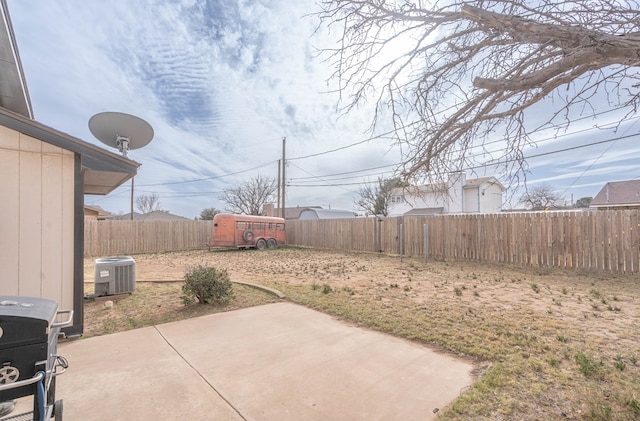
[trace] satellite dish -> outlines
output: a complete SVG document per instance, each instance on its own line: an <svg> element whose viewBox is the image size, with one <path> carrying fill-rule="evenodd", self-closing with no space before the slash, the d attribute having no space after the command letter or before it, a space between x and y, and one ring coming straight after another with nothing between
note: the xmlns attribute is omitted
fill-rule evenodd
<svg viewBox="0 0 640 421"><path fill-rule="evenodd" d="M152 139L154 135L153 129L149 123L138 117L124 113L116 112L103 112L92 116L89 121L89 128L92 134L100 141L108 146L116 148L126 157L129 149L137 149L146 146Z"/></svg>

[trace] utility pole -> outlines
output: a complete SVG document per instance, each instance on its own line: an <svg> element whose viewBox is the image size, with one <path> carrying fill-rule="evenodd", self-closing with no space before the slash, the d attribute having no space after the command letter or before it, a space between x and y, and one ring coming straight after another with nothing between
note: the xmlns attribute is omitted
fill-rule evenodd
<svg viewBox="0 0 640 421"><path fill-rule="evenodd" d="M282 217L284 220L285 216L285 205L286 189L285 191L286 183L285 171L286 167L286 158L285 151L286 141L286 137L282 137L282 181L281 185L282 189L282 196L281 194L282 205L281 210L282 208Z"/></svg>
<svg viewBox="0 0 640 421"><path fill-rule="evenodd" d="M134 219L134 176L132 176L131 179L131 188L130 207L130 220L133 221Z"/></svg>
<svg viewBox="0 0 640 421"><path fill-rule="evenodd" d="M277 188L277 202L276 209L280 210L281 208L280 198L281 196L281 160L278 160L278 167ZM277 216L278 215L274 212L273 216Z"/></svg>

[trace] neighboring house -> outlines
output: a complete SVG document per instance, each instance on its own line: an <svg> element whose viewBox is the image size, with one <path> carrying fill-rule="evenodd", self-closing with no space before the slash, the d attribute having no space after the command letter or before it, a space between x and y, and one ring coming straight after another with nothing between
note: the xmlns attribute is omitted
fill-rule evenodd
<svg viewBox="0 0 640 421"><path fill-rule="evenodd" d="M298 219L301 220L309 220L332 219L356 218L356 213L352 211L341 210L327 209L311 208L307 208L300 212Z"/></svg>
<svg viewBox="0 0 640 421"><path fill-rule="evenodd" d="M436 185L427 185L392 189L389 207L389 216L446 214L457 213L491 213L502 212L502 198L505 188L495 177L487 177L467 179L465 173L452 173L446 184Z"/></svg>
<svg viewBox="0 0 640 421"><path fill-rule="evenodd" d="M115 218L111 213L105 210L98 206L94 206L84 205L84 216L85 220L107 220Z"/></svg>
<svg viewBox="0 0 640 421"><path fill-rule="evenodd" d="M84 228L84 194L106 195L135 175L140 164L100 148L35 121L5 0L0 0L0 106L0 206L0 295L12 295L38 297L56 301L60 309L73 309L73 326L63 329L67 335L80 335L83 331L84 270L83 266Z"/></svg>
<svg viewBox="0 0 640 421"><path fill-rule="evenodd" d="M141 221L148 221L171 220L191 220L188 218L177 215L171 214L170 212L161 210L157 210L142 214L134 212L134 220ZM126 214L117 216L116 219L123 220L131 220L131 213Z"/></svg>
<svg viewBox="0 0 640 421"><path fill-rule="evenodd" d="M627 180L629 181L608 182L592 200L589 207L601 210L618 209L640 209L640 180Z"/></svg>
<svg viewBox="0 0 640 421"><path fill-rule="evenodd" d="M295 207L285 207L285 219L288 220L299 219L300 213L307 209L322 209L322 206L297 206ZM273 204L265 204L264 209L264 216L269 216L282 217L281 208L275 208Z"/></svg>

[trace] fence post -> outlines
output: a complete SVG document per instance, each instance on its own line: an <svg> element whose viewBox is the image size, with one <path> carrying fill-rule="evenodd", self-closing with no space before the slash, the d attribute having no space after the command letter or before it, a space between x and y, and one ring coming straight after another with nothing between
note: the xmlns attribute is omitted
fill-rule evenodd
<svg viewBox="0 0 640 421"><path fill-rule="evenodd" d="M382 228L381 223L382 225L383 220L380 216L376 215L374 217L374 251L380 253L384 252L383 251L381 241L381 234Z"/></svg>
<svg viewBox="0 0 640 421"><path fill-rule="evenodd" d="M428 239L428 232L429 232L427 223L423 225L424 239L424 261L425 265L427 263L428 249L429 242Z"/></svg>
<svg viewBox="0 0 640 421"><path fill-rule="evenodd" d="M404 245L404 234L403 225L401 222L400 227L399 237L400 243L400 259L401 263L403 261Z"/></svg>

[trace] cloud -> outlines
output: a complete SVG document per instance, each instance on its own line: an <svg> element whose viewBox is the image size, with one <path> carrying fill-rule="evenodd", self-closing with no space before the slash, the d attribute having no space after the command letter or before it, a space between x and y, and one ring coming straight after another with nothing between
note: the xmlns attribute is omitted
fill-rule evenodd
<svg viewBox="0 0 640 421"><path fill-rule="evenodd" d="M89 132L87 122L92 115L104 111L120 111L140 116L154 126L155 138L147 147L130 152L130 157L143 164L135 180L136 191L158 193L163 207L175 213L194 218L204 207L224 207L217 197L223 188L259 174L276 178L278 161L282 156L282 137L286 137L286 156L292 160L287 170L288 204L328 206L351 210L360 183L377 179L377 174L391 175L392 165L401 162L400 150L387 137L361 142L370 137L371 107L365 106L343 116L336 112L338 96L326 82L333 70L316 55L317 48L334 46L335 36L324 28L316 31L316 18L306 16L316 10L314 0L234 0L71 0L46 2L38 0L7 0L37 121L103 147ZM549 179L589 191L592 177L621 176L620 167L631 171L634 165L625 153L638 152L633 143L622 139L594 164L606 145L571 154L550 154L531 160L531 181ZM86 202L99 204L108 210L129 212L130 185L125 185L106 197L88 197ZM538 154L574 146L609 132L581 137L577 135L542 141L527 153ZM309 187L313 179L324 187ZM579 174L593 164L584 177ZM385 132L384 124L377 133Z"/></svg>

